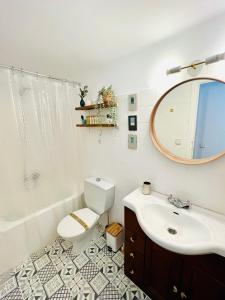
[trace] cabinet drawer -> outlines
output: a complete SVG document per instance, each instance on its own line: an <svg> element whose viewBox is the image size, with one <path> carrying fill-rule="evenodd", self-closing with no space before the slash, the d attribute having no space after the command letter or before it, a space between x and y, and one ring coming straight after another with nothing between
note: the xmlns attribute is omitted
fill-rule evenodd
<svg viewBox="0 0 225 300"><path fill-rule="evenodd" d="M125 263L130 265L135 263L139 265L139 267L143 267L141 266L144 265L144 257L143 253L139 252L135 247L128 242L126 242L125 245Z"/></svg>
<svg viewBox="0 0 225 300"><path fill-rule="evenodd" d="M124 267L125 273L133 282L137 284L141 284L143 283L144 265L144 258L143 254L138 252L135 248L128 246L126 242L125 249L125 262Z"/></svg>
<svg viewBox="0 0 225 300"><path fill-rule="evenodd" d="M143 283L143 268L139 268L141 267L136 265L137 264L131 265L125 264L124 267L124 271L126 276L129 278L136 284L140 287L142 287Z"/></svg>
<svg viewBox="0 0 225 300"><path fill-rule="evenodd" d="M131 246L141 253L144 253L145 247L145 239L142 238L142 235L139 234L139 230L138 232L132 232L127 229L125 229L125 245L127 245Z"/></svg>
<svg viewBox="0 0 225 300"><path fill-rule="evenodd" d="M142 238L144 239L145 237L145 235L140 226L136 217L135 213L129 209L125 207L125 228L129 230L130 232L134 233L138 232L138 235Z"/></svg>

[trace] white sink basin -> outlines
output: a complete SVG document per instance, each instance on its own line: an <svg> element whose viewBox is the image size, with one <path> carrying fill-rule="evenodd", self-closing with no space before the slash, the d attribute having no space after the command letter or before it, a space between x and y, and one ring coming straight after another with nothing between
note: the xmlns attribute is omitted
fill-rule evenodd
<svg viewBox="0 0 225 300"><path fill-rule="evenodd" d="M192 245L198 243L206 243L211 240L210 233L209 229L204 225L196 219L190 215L188 215L184 212L180 211L179 212L173 207L169 207L162 204L151 203L144 205L140 212L141 216L142 224L145 228L145 231L148 227L156 241L159 236L158 241L162 240L162 242L164 241L163 245L168 247L170 243L177 244L177 246L182 245L182 247Z"/></svg>
<svg viewBox="0 0 225 300"><path fill-rule="evenodd" d="M179 253L192 255L197 254L216 253L225 256L225 216L194 206L188 209L180 209L168 203L166 196L157 193L153 193L147 196L142 194L139 189L124 198L124 205L132 210L136 213L140 226L148 237L161 246L169 250Z"/></svg>

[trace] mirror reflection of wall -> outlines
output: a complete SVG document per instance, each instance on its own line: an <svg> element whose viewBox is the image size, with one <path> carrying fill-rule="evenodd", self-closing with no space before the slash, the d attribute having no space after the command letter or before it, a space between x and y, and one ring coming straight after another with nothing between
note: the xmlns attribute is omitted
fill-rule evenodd
<svg viewBox="0 0 225 300"><path fill-rule="evenodd" d="M225 150L225 84L218 82L208 82L200 85L197 114L196 121L196 125L193 154L193 158L197 159L211 156Z"/></svg>
<svg viewBox="0 0 225 300"><path fill-rule="evenodd" d="M168 93L160 103L156 112L154 122L155 134L160 144L172 154L181 158L190 159L200 159L214 156L221 152L225 151L225 84L219 81L204 79L194 79L194 80L182 83Z"/></svg>

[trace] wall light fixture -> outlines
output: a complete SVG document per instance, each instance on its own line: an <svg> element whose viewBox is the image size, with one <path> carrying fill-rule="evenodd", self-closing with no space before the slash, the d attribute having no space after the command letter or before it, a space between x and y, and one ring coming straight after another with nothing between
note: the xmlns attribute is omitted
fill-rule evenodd
<svg viewBox="0 0 225 300"><path fill-rule="evenodd" d="M197 66L204 64L208 65L222 60L225 60L225 52L223 53L217 54L209 57L202 61L190 64L191 65L183 66L178 66L170 69L166 71L167 75L168 75L176 73L181 72L181 70L190 68L195 69L197 68Z"/></svg>

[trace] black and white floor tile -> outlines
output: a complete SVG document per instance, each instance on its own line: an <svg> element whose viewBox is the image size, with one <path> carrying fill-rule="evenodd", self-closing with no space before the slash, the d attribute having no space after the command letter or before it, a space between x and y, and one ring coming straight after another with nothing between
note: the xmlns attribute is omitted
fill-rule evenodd
<svg viewBox="0 0 225 300"><path fill-rule="evenodd" d="M130 279L125 276L123 267L124 261L123 256L120 251L116 253L109 251L106 244L105 238L102 236L96 240L83 252L76 257L73 253L71 243L59 237L51 244L33 254L27 259L14 269L0 275L0 300L101 300L114 300L118 299L125 300L150 300Z"/></svg>

